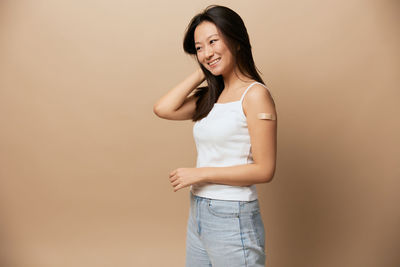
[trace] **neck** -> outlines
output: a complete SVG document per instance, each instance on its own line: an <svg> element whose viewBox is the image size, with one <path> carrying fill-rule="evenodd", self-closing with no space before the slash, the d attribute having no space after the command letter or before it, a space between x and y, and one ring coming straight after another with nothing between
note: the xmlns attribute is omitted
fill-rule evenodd
<svg viewBox="0 0 400 267"><path fill-rule="evenodd" d="M223 75L224 84L225 86L224 90L228 90L233 89L240 87L245 83L250 81L250 79L240 72L236 65L236 68L230 71Z"/></svg>

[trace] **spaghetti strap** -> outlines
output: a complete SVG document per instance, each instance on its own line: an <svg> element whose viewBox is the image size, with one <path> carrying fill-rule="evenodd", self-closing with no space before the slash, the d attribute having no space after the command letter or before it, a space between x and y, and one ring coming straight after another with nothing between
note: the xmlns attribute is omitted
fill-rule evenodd
<svg viewBox="0 0 400 267"><path fill-rule="evenodd" d="M257 81L255 82L254 82L248 86L248 87L244 92L242 95L241 100L240 98L240 102L242 102L244 98L244 97L247 92L253 85L257 83L263 86L264 87L271 93L269 89L263 84Z"/></svg>

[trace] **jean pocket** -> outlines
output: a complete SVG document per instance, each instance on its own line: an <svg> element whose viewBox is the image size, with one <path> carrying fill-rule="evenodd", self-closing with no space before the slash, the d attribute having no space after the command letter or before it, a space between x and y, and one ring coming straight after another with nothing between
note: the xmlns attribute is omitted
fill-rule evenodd
<svg viewBox="0 0 400 267"><path fill-rule="evenodd" d="M252 201L241 201L240 204L240 215L253 215L258 214L260 213L260 209L258 200L254 200Z"/></svg>
<svg viewBox="0 0 400 267"><path fill-rule="evenodd" d="M208 209L210 213L218 217L227 218L239 217L239 202L237 201L228 201L222 200L210 199L208 202Z"/></svg>
<svg viewBox="0 0 400 267"><path fill-rule="evenodd" d="M261 215L260 213L254 213L251 220L253 229L256 236L256 238L258 245L262 247L264 250L265 246L265 231L264 226Z"/></svg>

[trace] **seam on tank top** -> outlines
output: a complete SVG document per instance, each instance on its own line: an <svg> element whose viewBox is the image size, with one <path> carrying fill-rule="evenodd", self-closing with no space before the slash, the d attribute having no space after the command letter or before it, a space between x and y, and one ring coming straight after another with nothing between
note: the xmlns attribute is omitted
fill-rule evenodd
<svg viewBox="0 0 400 267"><path fill-rule="evenodd" d="M251 148L251 144L250 143L248 150L247 159L246 160L246 164L250 163L249 162Z"/></svg>

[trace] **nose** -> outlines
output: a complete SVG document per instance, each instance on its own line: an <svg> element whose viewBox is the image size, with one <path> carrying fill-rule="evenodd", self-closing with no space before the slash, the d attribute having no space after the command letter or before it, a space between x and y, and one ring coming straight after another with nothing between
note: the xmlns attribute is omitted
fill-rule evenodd
<svg viewBox="0 0 400 267"><path fill-rule="evenodd" d="M212 57L214 52L213 53L213 48L210 46L206 46L205 49L205 54L206 58L210 58Z"/></svg>

